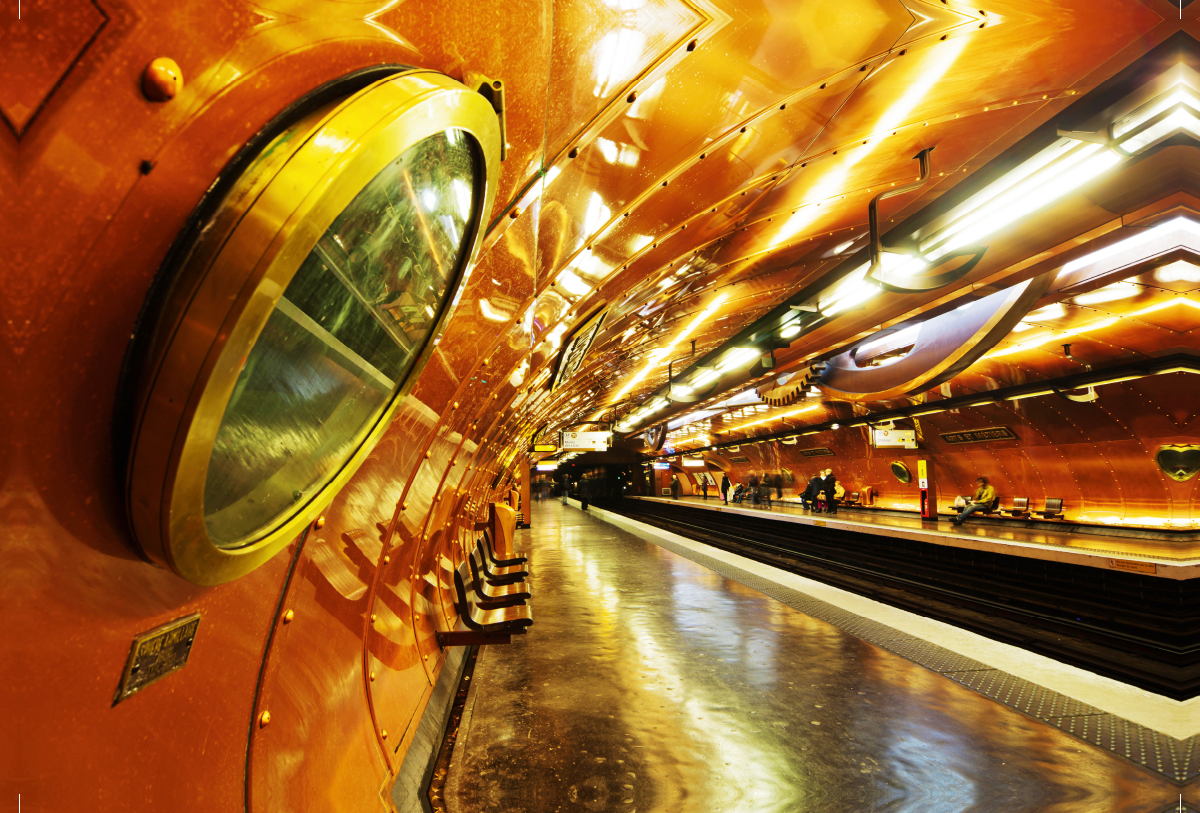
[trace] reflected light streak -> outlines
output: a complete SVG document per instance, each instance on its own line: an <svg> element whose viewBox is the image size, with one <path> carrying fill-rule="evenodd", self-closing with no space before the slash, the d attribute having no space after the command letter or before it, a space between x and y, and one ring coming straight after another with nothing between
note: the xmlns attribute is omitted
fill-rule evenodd
<svg viewBox="0 0 1200 813"><path fill-rule="evenodd" d="M713 313L725 300L727 294L722 294L717 297L702 311L679 333L665 347L659 348L651 352L650 359L645 366L622 387L613 398L612 402L620 401L630 390L644 379L648 373L664 359L679 342L683 341Z"/></svg>
<svg viewBox="0 0 1200 813"><path fill-rule="evenodd" d="M791 417L812 411L819 406L814 404L784 414L774 415L758 420L727 429L715 430L719 433L739 431L762 424Z"/></svg>
<svg viewBox="0 0 1200 813"><path fill-rule="evenodd" d="M881 135L897 128L912 111L929 93L956 61L968 42L968 38L955 38L930 51L916 79L901 96L884 113L873 128L873 132ZM871 136L868 144L851 151L836 170L828 173L812 188L797 212L789 218L770 242L771 247L778 246L809 226L817 217L817 203L841 193L850 172L857 164L872 154L883 138Z"/></svg>
<svg viewBox="0 0 1200 813"><path fill-rule="evenodd" d="M678 722L693 728L692 740L696 746L703 744L716 753L704 760L715 775L712 780L715 786L736 789L737 805L728 809L760 811L780 809L780 777L788 774L788 767L778 755L761 747L746 731L746 721L721 709L726 699L708 697L691 682L685 683L683 673L672 666L680 662L677 652L660 642L644 610L635 606L622 607L623 594L605 579L594 557L586 555L582 549L564 539L559 547L583 575L589 590L604 599L596 603L595 611L612 635L620 614L619 629L640 663L641 686L630 689L647 691L664 704L671 702ZM740 655L740 642L759 629L731 630L727 639L735 659ZM704 607L710 607L723 596L706 591ZM728 610L723 616L726 624L735 624L739 615ZM670 687L673 691L657 691L643 686L656 683ZM681 612L689 609L672 590L677 610ZM737 767L729 772L724 771L725 762ZM693 577L691 573L676 575L676 579Z"/></svg>

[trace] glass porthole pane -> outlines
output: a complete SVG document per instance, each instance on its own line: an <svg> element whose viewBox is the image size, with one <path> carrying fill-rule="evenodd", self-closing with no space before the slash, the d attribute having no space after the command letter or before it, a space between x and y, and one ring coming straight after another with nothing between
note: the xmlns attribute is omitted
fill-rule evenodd
<svg viewBox="0 0 1200 813"><path fill-rule="evenodd" d="M319 240L289 284L246 360L223 416L209 461L204 496L204 513L209 536L219 548L238 548L280 523L331 479L352 455L402 385L437 322L468 247L477 186L478 160L472 136L451 128L415 144L380 172L350 203Z"/></svg>

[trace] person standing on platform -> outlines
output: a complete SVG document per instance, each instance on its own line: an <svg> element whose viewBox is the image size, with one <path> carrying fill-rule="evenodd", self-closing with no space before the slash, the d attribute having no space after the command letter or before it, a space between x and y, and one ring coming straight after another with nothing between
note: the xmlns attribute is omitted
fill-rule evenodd
<svg viewBox="0 0 1200 813"><path fill-rule="evenodd" d="M782 501L782 491L783 479L780 473L776 473L774 476L773 482L776 492L776 498Z"/></svg>
<svg viewBox="0 0 1200 813"><path fill-rule="evenodd" d="M815 504L818 496L822 481L821 474L819 473L811 478L801 496L801 502L804 510L808 510L815 508Z"/></svg>
<svg viewBox="0 0 1200 813"><path fill-rule="evenodd" d="M729 493L732 486L727 473L723 473L722 480L720 486L722 500L727 505L730 497Z"/></svg>
<svg viewBox="0 0 1200 813"><path fill-rule="evenodd" d="M956 524L961 525L967 517L980 510L990 510L997 501L997 492L989 483L987 478L982 476L976 479L977 489L972 499L963 507L958 516L950 520Z"/></svg>
<svg viewBox="0 0 1200 813"><path fill-rule="evenodd" d="M759 486L760 482L758 476L755 474L751 474L747 482L747 490L751 496L752 505L757 505L759 501Z"/></svg>
<svg viewBox="0 0 1200 813"><path fill-rule="evenodd" d="M832 469L826 469L821 488L824 495L826 513L836 513L836 499L835 495L836 487L836 480Z"/></svg>
<svg viewBox="0 0 1200 813"><path fill-rule="evenodd" d="M672 475L670 489L672 493L673 499L678 500L680 495L681 485L677 475Z"/></svg>
<svg viewBox="0 0 1200 813"><path fill-rule="evenodd" d="M707 476L705 476L702 480L701 484L702 494L705 501L707 500L709 486Z"/></svg>

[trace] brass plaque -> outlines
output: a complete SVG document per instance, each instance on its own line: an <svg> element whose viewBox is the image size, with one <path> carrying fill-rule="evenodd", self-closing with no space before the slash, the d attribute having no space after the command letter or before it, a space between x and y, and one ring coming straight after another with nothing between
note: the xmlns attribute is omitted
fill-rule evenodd
<svg viewBox="0 0 1200 813"><path fill-rule="evenodd" d="M1139 561L1112 559L1108 559L1109 569L1131 572L1150 574L1157 574L1157 569L1156 563Z"/></svg>
<svg viewBox="0 0 1200 813"><path fill-rule="evenodd" d="M960 444L993 441L1016 440L1016 436L1008 427L999 426L948 433L941 433L942 439L951 444Z"/></svg>
<svg viewBox="0 0 1200 813"><path fill-rule="evenodd" d="M818 447L810 449L800 450L800 454L805 457L835 456L831 449L824 447Z"/></svg>
<svg viewBox="0 0 1200 813"><path fill-rule="evenodd" d="M135 694L144 688L186 665L201 616L195 613L135 636L125 668L114 701L114 705Z"/></svg>
<svg viewBox="0 0 1200 813"><path fill-rule="evenodd" d="M533 445L532 450L534 452L558 452L558 445L551 443L539 443Z"/></svg>

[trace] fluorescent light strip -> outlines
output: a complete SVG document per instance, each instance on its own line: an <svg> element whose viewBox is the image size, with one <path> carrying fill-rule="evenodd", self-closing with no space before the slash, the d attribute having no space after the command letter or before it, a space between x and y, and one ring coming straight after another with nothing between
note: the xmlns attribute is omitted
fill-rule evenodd
<svg viewBox="0 0 1200 813"><path fill-rule="evenodd" d="M1152 144L1169 136L1182 129L1200 138L1200 122L1195 115L1182 108L1156 124L1122 142L1120 146L1127 152L1135 153L1144 149Z"/></svg>
<svg viewBox="0 0 1200 813"><path fill-rule="evenodd" d="M1026 213L1042 207L1070 191L1076 186L1098 173L1089 170L1085 179L1076 178L1074 183L1064 184L1061 179L1076 167L1088 161L1092 156L1101 151L1112 157L1114 164L1120 157L1098 145L1089 143L1074 143L1061 157L965 217L960 217L929 239L921 242L921 249L934 260L954 249L996 231ZM1037 195L1044 190L1055 194Z"/></svg>
<svg viewBox="0 0 1200 813"><path fill-rule="evenodd" d="M1186 86L1180 86L1172 92L1168 92L1157 98L1115 123L1113 127L1113 137L1119 138L1135 129L1145 122L1176 105L1188 105L1200 114L1200 102L1192 94Z"/></svg>

